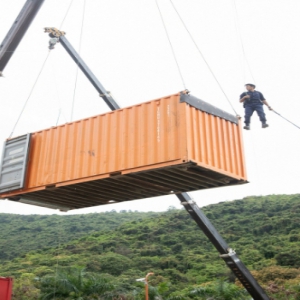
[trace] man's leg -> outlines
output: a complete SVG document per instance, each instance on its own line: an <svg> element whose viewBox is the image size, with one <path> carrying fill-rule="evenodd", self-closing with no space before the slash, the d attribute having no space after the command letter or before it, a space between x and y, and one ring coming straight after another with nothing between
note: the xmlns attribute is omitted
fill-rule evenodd
<svg viewBox="0 0 300 300"><path fill-rule="evenodd" d="M248 105L245 106L245 116L244 121L245 125L244 129L248 129L249 131L250 127L250 120L252 115L254 111L255 110L253 106L248 104Z"/></svg>
<svg viewBox="0 0 300 300"><path fill-rule="evenodd" d="M262 123L262 127L265 128L269 126L266 123L267 119L266 121L266 117L264 112L263 105L257 104L255 107L255 109L258 115L260 120Z"/></svg>

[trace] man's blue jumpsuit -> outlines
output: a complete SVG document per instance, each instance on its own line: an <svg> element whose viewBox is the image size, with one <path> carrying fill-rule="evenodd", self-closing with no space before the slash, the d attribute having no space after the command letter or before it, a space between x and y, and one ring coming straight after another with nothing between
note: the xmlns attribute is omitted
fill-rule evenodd
<svg viewBox="0 0 300 300"><path fill-rule="evenodd" d="M265 100L265 99L262 93L254 90L253 92L249 91L245 92L240 95L240 99L249 94L250 98L245 100L244 102L245 114L245 118L244 122L248 127L250 124L250 119L254 111L256 111L259 117L262 124L265 124L267 120L266 119L265 114L263 109L263 105L262 101Z"/></svg>

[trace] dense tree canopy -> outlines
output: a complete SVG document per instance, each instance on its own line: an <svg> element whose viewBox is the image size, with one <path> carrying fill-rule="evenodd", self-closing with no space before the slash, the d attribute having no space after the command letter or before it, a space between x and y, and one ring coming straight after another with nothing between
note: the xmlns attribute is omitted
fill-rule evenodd
<svg viewBox="0 0 300 300"><path fill-rule="evenodd" d="M87 274L109 278L119 294L126 295L137 299L138 295L142 295L142 287L138 286L135 279L143 277L151 270L156 275L151 277L150 284L156 293L159 286L168 285L162 297L192 299L196 294L199 299L222 285L226 291L236 292L236 299L247 299L247 295L243 295L241 288L212 245L190 217L185 210L170 210L163 213L114 212L88 215L59 216L21 216L0 214L4 235L7 240L7 248L3 236L0 241L4 250L0 272L1 276L14 276L20 286L25 274L30 278L53 278L58 270L62 275L69 268L84 269ZM277 290L279 294L289 293L288 299L299 299L300 265L300 195L274 195L262 197L248 197L244 199L207 206L203 210L230 246L236 250L240 258L264 287L269 289L270 294ZM33 286L32 290L33 294L41 290L41 286L32 281ZM9 249L13 249L13 259L7 259ZM222 296L215 296L211 299L226 299ZM84 231L78 231L75 228L89 228ZM18 217L23 222L17 223ZM62 240L57 243L58 236ZM22 234L27 237L21 239ZM11 217L11 222L6 221Z"/></svg>

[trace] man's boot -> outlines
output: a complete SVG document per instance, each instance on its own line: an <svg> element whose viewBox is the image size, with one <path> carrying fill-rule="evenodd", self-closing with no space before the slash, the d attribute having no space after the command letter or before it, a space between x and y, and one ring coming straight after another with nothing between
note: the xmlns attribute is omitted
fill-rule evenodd
<svg viewBox="0 0 300 300"><path fill-rule="evenodd" d="M270 126L266 123L262 123L262 128L266 128Z"/></svg>
<svg viewBox="0 0 300 300"><path fill-rule="evenodd" d="M245 126L243 128L246 130L250 130L250 125L249 124L245 124Z"/></svg>

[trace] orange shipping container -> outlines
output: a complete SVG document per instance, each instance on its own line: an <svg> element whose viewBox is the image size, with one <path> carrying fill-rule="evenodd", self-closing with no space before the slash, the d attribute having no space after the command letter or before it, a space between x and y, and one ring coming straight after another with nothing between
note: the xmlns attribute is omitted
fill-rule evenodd
<svg viewBox="0 0 300 300"><path fill-rule="evenodd" d="M0 197L27 203L66 210L156 196L238 184L247 182L240 122L236 117L190 95L179 93L170 96L143 103L111 112L40 131L13 139L7 141L3 150L0 183Z"/></svg>

